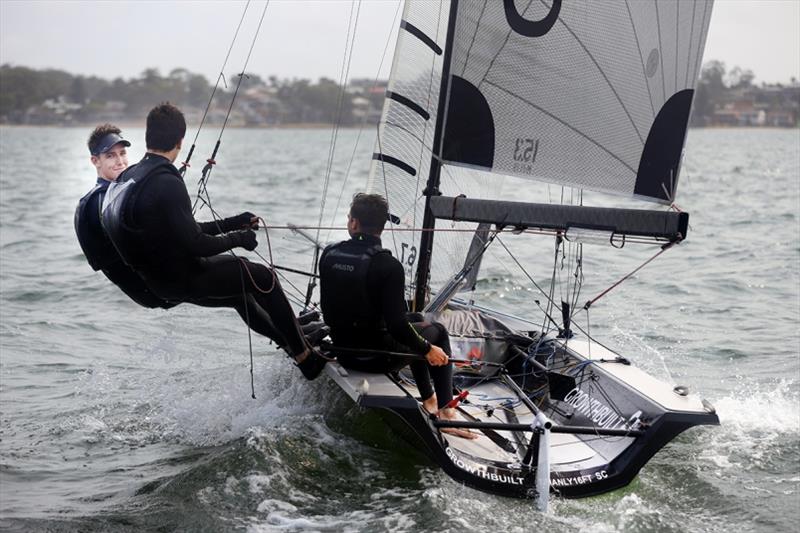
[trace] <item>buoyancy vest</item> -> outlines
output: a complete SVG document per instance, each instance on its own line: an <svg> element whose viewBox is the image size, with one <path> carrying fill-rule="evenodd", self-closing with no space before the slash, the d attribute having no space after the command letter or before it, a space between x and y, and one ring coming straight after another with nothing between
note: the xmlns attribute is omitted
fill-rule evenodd
<svg viewBox="0 0 800 533"><path fill-rule="evenodd" d="M326 247L320 262L321 306L325 323L330 326L334 336L337 331L343 333L363 331L374 332L382 330L386 327L379 309L375 309L367 291L367 275L373 259L378 254L390 252L377 244L371 244L352 239Z"/></svg>
<svg viewBox="0 0 800 533"><path fill-rule="evenodd" d="M101 208L103 228L124 261L134 269L138 269L147 264L153 252L153 246L145 240L142 229L138 227L133 217L133 210L139 195L149 179L158 171L164 169L182 179L176 168L167 159L157 156L146 156L143 160L125 170L108 188Z"/></svg>
<svg viewBox="0 0 800 533"><path fill-rule="evenodd" d="M91 221L93 217L99 222L104 194L108 186L108 182L96 184L97 185L80 199L74 215L74 226L79 243L90 266L95 271L107 268L121 260L111 241L98 225L93 232ZM97 211L91 212L94 208Z"/></svg>

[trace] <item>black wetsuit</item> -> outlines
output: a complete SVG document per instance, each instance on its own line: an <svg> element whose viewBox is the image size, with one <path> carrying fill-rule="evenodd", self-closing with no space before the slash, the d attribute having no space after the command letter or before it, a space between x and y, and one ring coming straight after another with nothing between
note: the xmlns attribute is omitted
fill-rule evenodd
<svg viewBox="0 0 800 533"><path fill-rule="evenodd" d="M102 202L110 182L98 176L96 186L87 193L79 202L75 212L74 224L79 243L90 266L96 271L101 270L106 277L120 288L127 296L140 305L150 308L169 308L175 305L160 298L153 294L139 275L124 262L103 229L101 223L100 210Z"/></svg>
<svg viewBox="0 0 800 533"><path fill-rule="evenodd" d="M272 270L265 266L231 255L218 255L240 245L236 234L243 226L237 217L198 224L192 214L191 201L181 176L170 162L161 156L148 153L140 162L126 170L117 180L121 183L135 179L137 189L131 199L122 209L127 229L123 255L134 267L155 294L170 301L187 302L208 307L231 307L236 309L253 330L274 340L293 355L304 353L306 345L293 312Z"/></svg>
<svg viewBox="0 0 800 533"><path fill-rule="evenodd" d="M422 322L410 323L407 315L404 291L405 280L403 266L388 250L382 249L380 238L365 234L356 234L352 239L328 246L320 258L321 303L325 323L331 328L330 336L336 346L362 349L369 348L379 350L426 355L431 343L440 347L449 356L451 352L447 333L443 326L437 323ZM345 367L368 372L384 373L394 371L409 363L422 399L428 399L435 391L440 409L452 399L452 364L433 366L425 361L383 356L358 356L342 353L336 358ZM431 389L431 376L435 385Z"/></svg>

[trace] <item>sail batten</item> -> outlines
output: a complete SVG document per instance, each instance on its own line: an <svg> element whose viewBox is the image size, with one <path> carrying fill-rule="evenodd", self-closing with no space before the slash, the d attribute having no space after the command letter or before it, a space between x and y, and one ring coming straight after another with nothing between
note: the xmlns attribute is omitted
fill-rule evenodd
<svg viewBox="0 0 800 533"><path fill-rule="evenodd" d="M412 176L416 176L416 169L407 163L399 159L385 154L379 153L373 153L373 159L379 161L393 165L399 168Z"/></svg>
<svg viewBox="0 0 800 533"><path fill-rule="evenodd" d="M442 48L437 44L435 40L417 27L406 20L401 21L401 28L407 31L418 38L421 41L427 45L435 54L440 55L442 54Z"/></svg>
<svg viewBox="0 0 800 533"><path fill-rule="evenodd" d="M426 121L430 119L430 114L423 106L408 98L400 94L390 91L386 91L386 97L393 100L398 102L404 105L410 109L415 112Z"/></svg>

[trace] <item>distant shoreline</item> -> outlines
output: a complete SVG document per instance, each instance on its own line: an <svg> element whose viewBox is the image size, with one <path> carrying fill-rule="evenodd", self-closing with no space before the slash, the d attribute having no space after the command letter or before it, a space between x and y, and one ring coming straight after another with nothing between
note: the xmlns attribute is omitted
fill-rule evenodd
<svg viewBox="0 0 800 533"><path fill-rule="evenodd" d="M276 125L229 125L225 128L232 129L313 129L315 130L332 128L334 124L326 123L287 123ZM22 124L0 123L0 128L50 127L59 128L93 128L102 122L94 122L70 124L60 124L56 123L44 124ZM110 121L116 126L122 129L138 128L145 129L145 121L138 122L133 121ZM361 127L360 123L359 125L340 125L338 129L357 129ZM208 128L221 127L221 124L205 124L204 127ZM372 127L376 124L368 124L363 127ZM189 129L196 126L189 125Z"/></svg>
<svg viewBox="0 0 800 533"><path fill-rule="evenodd" d="M234 125L225 126L229 129L274 130L305 129L318 130L331 128L335 125L328 123L288 123L277 125L254 125L250 126ZM689 129L710 129L773 130L785 130L800 129L800 126L789 126L785 127L775 126L754 126L732 125L714 125L712 126L689 126ZM93 128L101 122L81 123L67 125L54 123L50 124L6 124L0 123L0 128L24 128L47 127L68 129L73 128ZM122 129L140 128L145 129L145 121L137 122L117 121L112 123ZM360 129L362 125L349 125L347 126L339 126L339 129ZM221 127L221 124L205 124L207 128ZM372 127L376 124L368 124L363 127ZM189 125L190 130L195 126Z"/></svg>

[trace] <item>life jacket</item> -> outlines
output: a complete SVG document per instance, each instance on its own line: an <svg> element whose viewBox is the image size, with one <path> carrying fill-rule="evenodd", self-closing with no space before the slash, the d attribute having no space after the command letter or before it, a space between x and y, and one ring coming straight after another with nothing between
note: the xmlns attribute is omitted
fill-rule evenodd
<svg viewBox="0 0 800 533"><path fill-rule="evenodd" d="M145 240L142 229L137 227L136 222L133 218L133 211L138 197L149 179L162 167L180 178L178 171L169 161L161 157L146 157L141 161L125 170L108 188L101 208L103 228L124 261L128 265L136 270L147 264L154 247Z"/></svg>
<svg viewBox="0 0 800 533"><path fill-rule="evenodd" d="M378 254L390 252L377 244L370 244L353 239L326 247L320 262L321 306L325 322L331 329L334 336L337 332L347 334L361 331L373 333L385 329L385 325L379 309L375 309L367 292L367 275L373 258Z"/></svg>
<svg viewBox="0 0 800 533"><path fill-rule="evenodd" d="M80 199L74 215L74 225L77 237L82 250L89 264L94 271L98 271L107 268L121 260L113 244L104 232L92 231L91 221L94 216L99 221L101 214L101 205L108 185L104 183L99 183ZM91 206L96 206L97 212L90 212Z"/></svg>

